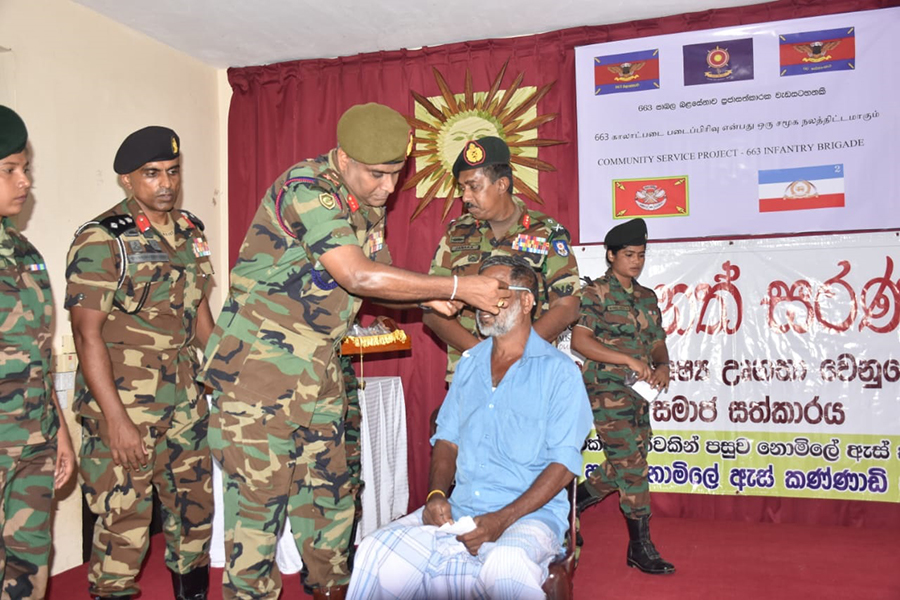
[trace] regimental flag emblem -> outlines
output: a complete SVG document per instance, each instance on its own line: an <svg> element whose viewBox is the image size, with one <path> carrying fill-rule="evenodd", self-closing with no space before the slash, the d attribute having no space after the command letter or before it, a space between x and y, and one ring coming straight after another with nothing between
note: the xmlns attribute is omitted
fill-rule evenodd
<svg viewBox="0 0 900 600"><path fill-rule="evenodd" d="M650 89L656 89L660 88L659 59L659 53L658 49L597 57L594 57L595 95L601 95Z"/></svg>
<svg viewBox="0 0 900 600"><path fill-rule="evenodd" d="M689 215L688 176L669 177L644 179L617 179L612 181L613 189L613 219L629 219L637 217L672 217Z"/></svg>
<svg viewBox="0 0 900 600"><path fill-rule="evenodd" d="M831 71L855 69L855 27L780 35L780 76L800 75Z"/></svg>
<svg viewBox="0 0 900 600"><path fill-rule="evenodd" d="M748 38L687 45L683 46L684 86L712 83L718 83L730 81L750 80L754 79L753 62L753 38Z"/></svg>
<svg viewBox="0 0 900 600"><path fill-rule="evenodd" d="M845 206L844 181L844 170L842 164L770 170L762 170L758 172L759 193L759 212L770 212L827 208L840 208Z"/></svg>

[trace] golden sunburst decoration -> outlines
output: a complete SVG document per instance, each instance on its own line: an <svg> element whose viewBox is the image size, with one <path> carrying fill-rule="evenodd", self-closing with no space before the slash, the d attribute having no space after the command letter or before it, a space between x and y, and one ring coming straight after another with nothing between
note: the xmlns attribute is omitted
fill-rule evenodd
<svg viewBox="0 0 900 600"><path fill-rule="evenodd" d="M539 204L544 203L538 192L538 171L548 172L557 170L554 166L537 158L538 148L567 143L561 140L541 139L537 134L538 127L556 118L558 113L538 115L537 104L550 91L555 81L539 88L522 86L524 72L519 74L507 89L501 91L500 86L509 62L503 66L487 92L474 92L470 70L466 70L464 93L458 94L453 93L438 69L433 68L434 77L441 92L441 96L425 97L415 91L411 92L416 103L414 116L407 119L414 129L414 149L410 156L414 158L417 172L402 186L403 191L415 187L420 200L410 219L415 220L436 196L444 198L442 219L446 218L458 193L457 186L452 174L452 166L467 141L487 136L498 136L510 146L514 188L518 193Z"/></svg>

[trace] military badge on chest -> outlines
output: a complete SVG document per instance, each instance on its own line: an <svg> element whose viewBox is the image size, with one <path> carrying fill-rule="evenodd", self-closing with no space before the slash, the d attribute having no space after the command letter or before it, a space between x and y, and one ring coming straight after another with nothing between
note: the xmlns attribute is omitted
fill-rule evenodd
<svg viewBox="0 0 900 600"><path fill-rule="evenodd" d="M384 231L374 231L369 233L368 234L368 247L369 255L372 256L384 248Z"/></svg>
<svg viewBox="0 0 900 600"><path fill-rule="evenodd" d="M138 239L123 240L128 255L127 260L131 263L162 262L169 262L169 257L157 240L138 237Z"/></svg>
<svg viewBox="0 0 900 600"><path fill-rule="evenodd" d="M550 249L550 245L546 238L522 234L518 234L512 242L511 246L513 250L521 251L543 255L547 255Z"/></svg>
<svg viewBox="0 0 900 600"><path fill-rule="evenodd" d="M209 248L208 244L205 239L199 238L194 238L192 241L192 247L194 255L198 258L203 257L210 256L211 252Z"/></svg>

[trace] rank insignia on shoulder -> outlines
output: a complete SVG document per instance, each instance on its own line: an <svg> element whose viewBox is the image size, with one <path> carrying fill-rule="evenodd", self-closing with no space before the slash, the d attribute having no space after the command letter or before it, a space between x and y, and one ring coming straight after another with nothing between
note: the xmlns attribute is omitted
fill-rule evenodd
<svg viewBox="0 0 900 600"><path fill-rule="evenodd" d="M193 250L195 257L201 257L210 256L211 252L209 248L208 244L205 239L199 238L194 238L192 244Z"/></svg>
<svg viewBox="0 0 900 600"><path fill-rule="evenodd" d="M128 215L113 215L97 222L108 231L113 237L118 237L126 232L134 229L135 223L134 219ZM87 225L86 223L79 231Z"/></svg>
<svg viewBox="0 0 900 600"><path fill-rule="evenodd" d="M337 204L335 199L333 195L326 193L321 193L319 196L319 201L322 206L328 210L334 210Z"/></svg>
<svg viewBox="0 0 900 600"><path fill-rule="evenodd" d="M522 225L525 229L529 228L531 223L531 219L530 215L526 212L525 212L522 219Z"/></svg>
<svg viewBox="0 0 900 600"><path fill-rule="evenodd" d="M550 245L546 238L522 234L518 234L511 244L512 249L515 250L545 255L549 253L549 249Z"/></svg>
<svg viewBox="0 0 900 600"><path fill-rule="evenodd" d="M559 256L563 257L567 257L569 254L569 248L567 242L564 240L556 240L552 242L554 249Z"/></svg>

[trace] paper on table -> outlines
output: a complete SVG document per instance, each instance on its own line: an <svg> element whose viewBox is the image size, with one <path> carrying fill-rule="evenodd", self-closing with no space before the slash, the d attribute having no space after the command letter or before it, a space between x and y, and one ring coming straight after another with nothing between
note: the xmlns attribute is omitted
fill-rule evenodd
<svg viewBox="0 0 900 600"><path fill-rule="evenodd" d="M476 529L476 525L473 518L469 516L465 516L453 523L446 523L439 527L437 531L455 535L462 535Z"/></svg>

